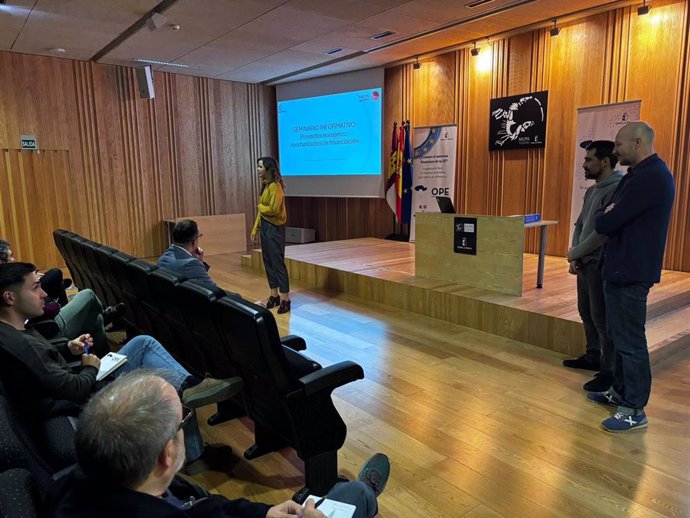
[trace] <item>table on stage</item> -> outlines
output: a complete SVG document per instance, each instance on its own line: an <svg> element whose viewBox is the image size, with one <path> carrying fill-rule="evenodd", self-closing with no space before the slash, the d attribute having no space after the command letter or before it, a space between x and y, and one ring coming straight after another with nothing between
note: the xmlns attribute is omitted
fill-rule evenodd
<svg viewBox="0 0 690 518"><path fill-rule="evenodd" d="M539 227L541 228L540 233L540 241L538 259L537 282L536 287L541 289L543 286L543 282L545 258L547 233L548 226L557 224L559 221L551 220L542 220L524 224L525 229Z"/></svg>

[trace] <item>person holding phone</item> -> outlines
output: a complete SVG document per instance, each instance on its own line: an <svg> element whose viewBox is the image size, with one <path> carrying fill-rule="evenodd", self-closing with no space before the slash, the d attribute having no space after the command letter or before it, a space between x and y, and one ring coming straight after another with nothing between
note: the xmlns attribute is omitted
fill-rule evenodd
<svg viewBox="0 0 690 518"><path fill-rule="evenodd" d="M261 239L262 256L268 280L270 291L270 295L265 304L268 309L278 306L278 313L282 314L290 311L291 304L289 292L289 278L285 263L285 224L287 219L284 196L284 184L276 160L270 157L263 157L257 160L257 169L261 183L261 191L255 223L251 233L251 239L254 243L258 234Z"/></svg>

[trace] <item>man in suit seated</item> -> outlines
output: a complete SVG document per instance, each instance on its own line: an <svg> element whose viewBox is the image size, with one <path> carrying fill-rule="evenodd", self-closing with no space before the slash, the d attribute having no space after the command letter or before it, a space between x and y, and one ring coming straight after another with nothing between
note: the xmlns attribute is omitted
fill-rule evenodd
<svg viewBox="0 0 690 518"><path fill-rule="evenodd" d="M79 407L112 379L140 368L155 368L164 370L187 406L198 407L225 400L237 393L241 387L240 379L219 380L208 378L201 380L191 375L151 336L136 336L118 351L127 356L127 362L102 381L97 381L100 359L89 351L94 341L87 335L82 335L66 343L56 345L48 341L36 331L25 327L26 320L42 313L46 294L40 286L40 278L33 264L17 262L0 265L0 374L8 395L26 415L29 419L38 421L64 413L78 413ZM204 446L196 421L190 421L187 428L187 452L189 462L200 460L195 466L203 465ZM67 363L76 361L79 365L74 367Z"/></svg>
<svg viewBox="0 0 690 518"><path fill-rule="evenodd" d="M56 518L97 516L104 518L128 516L238 518L326 518L311 499L304 507L290 500L274 506L251 502L245 499L231 500L221 495L212 494L176 476L185 458L184 423L192 418L193 412L181 404L173 386L151 371L139 371L118 379L94 396L84 409L74 439L79 468L58 482L48 502L49 515ZM385 487L390 469L388 458L382 454L376 454L365 463L356 482L339 482L329 492L327 498L356 506L353 518L371 518L378 512L377 497Z"/></svg>
<svg viewBox="0 0 690 518"><path fill-rule="evenodd" d="M202 236L195 221L186 218L176 223L173 230L173 242L170 246L160 257L157 262L158 268L166 268L187 279L194 281L211 290L216 290L220 289L211 278L208 273L209 265L204 262L204 251L199 245L199 240Z"/></svg>

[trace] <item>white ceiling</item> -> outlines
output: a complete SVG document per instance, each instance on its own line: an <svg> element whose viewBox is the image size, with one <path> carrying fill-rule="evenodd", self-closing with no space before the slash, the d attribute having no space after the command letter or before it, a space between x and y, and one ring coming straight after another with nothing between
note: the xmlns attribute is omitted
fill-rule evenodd
<svg viewBox="0 0 690 518"><path fill-rule="evenodd" d="M476 8L465 7L471 0L166 0L171 6L162 13L168 23L152 33L145 25L134 32L152 10L160 10L164 3L159 0L8 0L0 8L0 49L32 54L57 56L88 61L128 30L133 33L97 61L101 63L135 66L134 59L139 58L193 65L190 69L154 65L157 70L252 83L312 77L381 65L423 54L442 47L483 39L487 36L606 4L616 4L610 0L535 0L492 15L494 10L521 3L526 0L492 0ZM378 46L395 42L456 22L462 22L457 26L377 50ZM395 31L392 36L376 41L369 37L384 31ZM343 48L332 57L323 53L334 48ZM54 48L66 49L63 54L55 54ZM171 28L174 23L181 27L176 31Z"/></svg>

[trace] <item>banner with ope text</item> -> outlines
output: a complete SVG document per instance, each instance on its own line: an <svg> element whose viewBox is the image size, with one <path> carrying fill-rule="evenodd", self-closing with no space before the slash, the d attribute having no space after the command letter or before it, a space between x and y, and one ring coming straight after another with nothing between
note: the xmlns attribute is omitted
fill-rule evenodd
<svg viewBox="0 0 690 518"><path fill-rule="evenodd" d="M412 185L412 212L440 212L435 196L446 196L453 200L455 199L455 180L457 137L457 125L444 125L443 126L421 127L414 128L413 180ZM415 242L415 218L412 217L410 225L410 242Z"/></svg>
<svg viewBox="0 0 690 518"><path fill-rule="evenodd" d="M575 224L582 208L583 200L586 189L593 184L592 180L587 180L584 175L583 165L587 146L594 140L609 140L614 141L618 130L629 123L640 119L641 101L637 100L627 102L578 108L577 136L575 146L574 176L572 194L569 237L568 243L571 243ZM627 167L618 165L615 167L624 173L627 171Z"/></svg>

